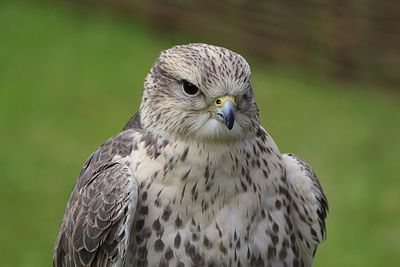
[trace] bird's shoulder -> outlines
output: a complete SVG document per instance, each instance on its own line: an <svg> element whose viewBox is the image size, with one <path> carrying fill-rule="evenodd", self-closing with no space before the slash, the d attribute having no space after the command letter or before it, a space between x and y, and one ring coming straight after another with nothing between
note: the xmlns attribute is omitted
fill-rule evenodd
<svg viewBox="0 0 400 267"><path fill-rule="evenodd" d="M94 174L102 170L106 166L130 155L132 150L136 149L137 144L141 135L142 130L140 122L140 115L138 111L131 117L123 128L121 132L108 139L93 152L87 159L83 165L75 186L73 192L78 190L90 182L90 180L94 178Z"/></svg>

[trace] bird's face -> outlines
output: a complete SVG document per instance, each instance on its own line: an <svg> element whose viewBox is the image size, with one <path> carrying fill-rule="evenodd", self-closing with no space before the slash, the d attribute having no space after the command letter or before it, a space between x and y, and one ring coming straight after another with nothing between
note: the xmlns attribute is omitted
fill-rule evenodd
<svg viewBox="0 0 400 267"><path fill-rule="evenodd" d="M205 141L231 141L245 137L256 129L258 124L258 110L254 99L250 81L250 67L243 57L227 49L205 44L192 44L188 45L177 46L162 52L150 71L145 81L141 110L141 120L142 126L156 134L166 135L173 135L177 137L186 139L195 138Z"/></svg>

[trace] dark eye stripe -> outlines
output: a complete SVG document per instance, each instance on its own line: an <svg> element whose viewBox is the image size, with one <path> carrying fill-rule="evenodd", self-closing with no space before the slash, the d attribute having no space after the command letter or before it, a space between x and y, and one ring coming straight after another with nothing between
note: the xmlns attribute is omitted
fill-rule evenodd
<svg viewBox="0 0 400 267"><path fill-rule="evenodd" d="M196 95L199 91L198 87L189 82L185 80L183 80L182 83L182 85L184 92L188 94L189 95Z"/></svg>

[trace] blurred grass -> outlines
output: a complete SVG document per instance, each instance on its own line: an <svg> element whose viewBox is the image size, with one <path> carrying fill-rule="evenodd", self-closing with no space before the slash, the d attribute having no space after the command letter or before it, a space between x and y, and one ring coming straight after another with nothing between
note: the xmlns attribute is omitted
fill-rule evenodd
<svg viewBox="0 0 400 267"><path fill-rule="evenodd" d="M178 43L200 41L179 36L169 36L157 34L139 24L95 11L35 3L2 1L0 5L0 165L1 172L0 200L0 246L2 266L48 266L54 241L68 196L82 164L91 151L121 128L129 116L138 109L143 79L159 51ZM383 266L395 266L398 262L398 253L400 246L400 200L399 187L400 113L399 96L375 88L338 84L316 77L311 73L261 66L260 62L250 59L253 69L253 81L263 123L283 151L294 152L307 159L316 169L330 202L330 213L328 219L328 239L318 250L314 266Z"/></svg>

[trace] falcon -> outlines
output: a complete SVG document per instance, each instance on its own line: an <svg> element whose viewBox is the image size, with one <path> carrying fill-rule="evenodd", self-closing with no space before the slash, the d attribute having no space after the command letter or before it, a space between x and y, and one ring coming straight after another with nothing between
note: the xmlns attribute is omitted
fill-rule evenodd
<svg viewBox="0 0 400 267"><path fill-rule="evenodd" d="M53 266L273 266L311 266L318 245L325 237L325 223L328 207L327 200L316 176L309 164L293 154L282 154L271 137L260 124L259 115L250 80L250 67L242 56L225 48L204 44L178 45L161 53L146 77L140 109L127 123L120 133L109 139L89 156L82 169L68 201L53 252Z"/></svg>

